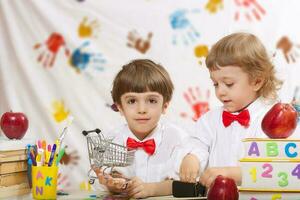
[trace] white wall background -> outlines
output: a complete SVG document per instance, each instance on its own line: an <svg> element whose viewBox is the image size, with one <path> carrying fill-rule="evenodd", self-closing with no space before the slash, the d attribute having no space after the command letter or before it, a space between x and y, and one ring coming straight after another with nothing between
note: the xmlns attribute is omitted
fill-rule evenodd
<svg viewBox="0 0 300 200"><path fill-rule="evenodd" d="M271 55L277 52L273 60L280 77L286 82L280 93L280 99L286 103L292 100L296 86L300 86L299 77L299 58L300 30L299 21L300 1L294 0L285 1L281 0L265 1L257 0L132 0L35 0L0 0L0 114L10 110L25 113L29 119L29 129L26 138L45 139L52 144L66 125L66 118L70 115L74 116L74 121L65 140L69 153L76 151L80 158L78 166L70 164L61 167L62 173L66 178L61 184L61 188L70 187L88 189L86 173L89 167L86 140L81 134L81 130L99 128L105 131L125 121L107 106L112 103L110 92L113 78L123 65L136 58L149 58L162 64L170 73L175 85L175 91L171 106L165 118L180 123L186 127L202 114L201 108L207 104L212 108L218 105L208 73L204 64L205 54L205 47L209 49L213 43L227 34L237 31L246 31L256 34L263 42ZM284 47L275 48L283 37L287 37ZM287 60L284 56L295 55L295 60ZM131 40L127 38L133 30L137 31ZM147 40L148 33L152 33L152 38ZM202 46L204 50L194 54ZM141 42L139 47L134 48L137 42ZM171 25L174 19L178 26ZM184 94L190 97L190 104ZM55 56L53 64L49 61ZM234 18L239 13L239 19ZM176 12L177 18L173 19ZM128 47L129 42L133 47Z"/></svg>

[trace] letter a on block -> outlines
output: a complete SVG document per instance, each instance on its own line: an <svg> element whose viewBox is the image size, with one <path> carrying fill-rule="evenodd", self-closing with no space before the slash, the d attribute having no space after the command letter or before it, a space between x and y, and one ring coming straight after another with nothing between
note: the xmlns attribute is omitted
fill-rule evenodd
<svg viewBox="0 0 300 200"><path fill-rule="evenodd" d="M47 185L50 186L51 186L51 183L52 177L47 176L45 182L46 187Z"/></svg>
<svg viewBox="0 0 300 200"><path fill-rule="evenodd" d="M40 179L38 178L44 179L42 173L39 171L38 171L36 176L36 180Z"/></svg>
<svg viewBox="0 0 300 200"><path fill-rule="evenodd" d="M260 155L257 143L256 142L252 142L248 152L248 156L252 156L250 155L254 154L258 157Z"/></svg>
<svg viewBox="0 0 300 200"><path fill-rule="evenodd" d="M36 195L41 194L39 195L43 195L43 187L40 187L36 186Z"/></svg>

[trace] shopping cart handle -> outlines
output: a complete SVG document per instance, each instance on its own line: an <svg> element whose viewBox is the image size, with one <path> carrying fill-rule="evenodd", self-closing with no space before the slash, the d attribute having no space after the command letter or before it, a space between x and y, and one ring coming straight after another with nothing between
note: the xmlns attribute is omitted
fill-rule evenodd
<svg viewBox="0 0 300 200"><path fill-rule="evenodd" d="M82 133L85 137L86 136L90 133L95 132L98 134L102 131L101 130L97 128L96 129L87 131L86 130L82 131Z"/></svg>

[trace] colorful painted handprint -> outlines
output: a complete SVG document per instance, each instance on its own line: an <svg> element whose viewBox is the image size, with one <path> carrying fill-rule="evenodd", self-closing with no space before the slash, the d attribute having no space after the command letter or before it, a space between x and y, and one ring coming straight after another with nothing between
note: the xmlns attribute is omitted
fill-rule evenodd
<svg viewBox="0 0 300 200"><path fill-rule="evenodd" d="M78 30L78 34L80 38L85 38L96 37L97 35L97 31L98 31L100 26L97 20L95 20L88 22L88 18L86 17L84 17L82 21L79 25Z"/></svg>
<svg viewBox="0 0 300 200"><path fill-rule="evenodd" d="M58 123L63 121L68 118L68 117L70 113L70 111L66 109L65 105L63 100L55 100L55 102L54 100L52 104L53 112L53 116L56 122L58 122Z"/></svg>
<svg viewBox="0 0 300 200"><path fill-rule="evenodd" d="M294 63L296 62L296 58L299 57L299 53L300 45L293 44L288 37L284 36L277 42L276 48L281 50L283 52L285 59L287 62L288 63Z"/></svg>
<svg viewBox="0 0 300 200"><path fill-rule="evenodd" d="M197 45L194 49L194 56L195 54L196 58L199 58L199 63L201 66L207 56L209 51L209 50L208 46L203 44L201 44Z"/></svg>
<svg viewBox="0 0 300 200"><path fill-rule="evenodd" d="M89 66L93 69L101 71L104 69L104 65L106 62L106 60L104 59L102 54L98 53L93 53L87 52L83 50L83 49L91 44L89 43L91 42L87 41L80 46L74 50L71 56L70 61L70 65L79 73L84 70L86 70L88 66Z"/></svg>
<svg viewBox="0 0 300 200"><path fill-rule="evenodd" d="M194 115L193 117L189 117L191 118L195 121L198 119L205 113L209 110L209 103L208 101L210 97L210 92L208 89L206 93L206 98L204 101L199 87L191 88L191 87L183 94L184 98L189 105L194 113ZM186 113L182 113L181 116L185 118L188 117Z"/></svg>
<svg viewBox="0 0 300 200"><path fill-rule="evenodd" d="M127 46L135 49L140 52L140 53L145 54L150 47L151 45L151 39L153 35L150 31L148 34L147 39L143 39L138 33L136 30L132 30L134 31L129 32L128 37L127 36L128 40Z"/></svg>
<svg viewBox="0 0 300 200"><path fill-rule="evenodd" d="M223 0L208 0L207 4L205 5L205 9L208 11L213 14L217 12L218 10L223 9Z"/></svg>
<svg viewBox="0 0 300 200"><path fill-rule="evenodd" d="M261 20L262 16L266 14L266 12L264 8L256 1L258 0L234 0L238 10L235 12L235 16L234 18L236 21L240 19L240 17L241 13L248 21L252 21L253 17L254 18L259 21Z"/></svg>
<svg viewBox="0 0 300 200"><path fill-rule="evenodd" d="M38 61L42 63L44 67L52 67L54 64L55 60L60 48L63 47L64 47L66 56L69 57L69 51L67 47L66 46L65 41L62 35L54 32L54 33L51 34L45 42L46 43L36 43L38 44L34 45L34 49L42 49L37 59Z"/></svg>
<svg viewBox="0 0 300 200"><path fill-rule="evenodd" d="M171 27L174 31L174 34L172 38L172 42L175 46L176 45L180 42L181 42L186 45L188 45L195 42L198 37L200 37L200 35L199 33L192 24L188 18L187 15L189 12L185 10L180 10L182 9L178 10L177 10L170 15L169 18L170 23Z"/></svg>

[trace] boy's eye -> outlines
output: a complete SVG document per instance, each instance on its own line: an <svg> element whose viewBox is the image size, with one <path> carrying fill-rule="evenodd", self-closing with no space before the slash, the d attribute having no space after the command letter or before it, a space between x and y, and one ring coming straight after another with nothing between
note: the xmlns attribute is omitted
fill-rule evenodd
<svg viewBox="0 0 300 200"><path fill-rule="evenodd" d="M133 104L137 101L134 99L130 99L126 102L129 104Z"/></svg>
<svg viewBox="0 0 300 200"><path fill-rule="evenodd" d="M157 103L157 100L155 99L149 99L149 101L152 105L153 104Z"/></svg>
<svg viewBox="0 0 300 200"><path fill-rule="evenodd" d="M233 83L226 83L227 88L228 87L232 87L233 85Z"/></svg>
<svg viewBox="0 0 300 200"><path fill-rule="evenodd" d="M213 83L213 86L216 87L218 86L218 83Z"/></svg>

